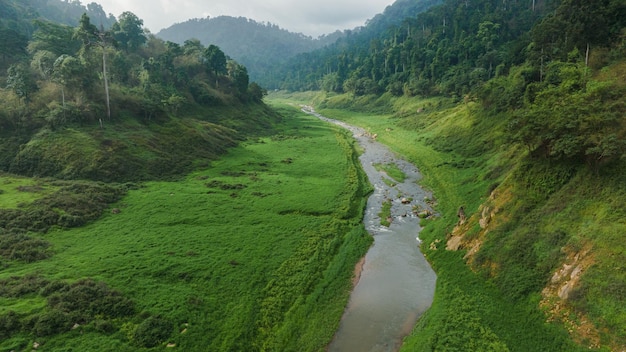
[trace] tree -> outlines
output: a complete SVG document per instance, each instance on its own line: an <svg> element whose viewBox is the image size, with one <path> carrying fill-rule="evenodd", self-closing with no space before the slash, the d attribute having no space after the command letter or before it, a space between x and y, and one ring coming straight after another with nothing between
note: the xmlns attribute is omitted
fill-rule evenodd
<svg viewBox="0 0 626 352"><path fill-rule="evenodd" d="M11 29L0 28L0 51L1 63L17 58L26 54L26 47L28 42L28 38L15 31Z"/></svg>
<svg viewBox="0 0 626 352"><path fill-rule="evenodd" d="M135 51L146 43L147 39L143 29L143 20L139 19L134 13L126 11L122 13L119 18L117 23L113 24L112 30L114 38L125 51Z"/></svg>
<svg viewBox="0 0 626 352"><path fill-rule="evenodd" d="M110 32L106 31L102 28L99 30L91 23L89 18L85 13L81 17L79 24L75 31L75 37L80 39L83 43L83 50L85 51L94 45L100 47L102 51L102 65L107 111L107 118L111 119L110 96L107 71L106 50L108 46L113 45L114 41ZM100 124L102 127L102 121L100 118Z"/></svg>
<svg viewBox="0 0 626 352"><path fill-rule="evenodd" d="M45 50L41 50L36 52L33 56L31 63L31 67L45 80L50 79L52 74L53 70L54 63L57 58L55 54L49 51Z"/></svg>
<svg viewBox="0 0 626 352"><path fill-rule="evenodd" d="M35 92L38 88L36 82L27 66L20 64L14 64L16 65L11 65L7 71L7 77L6 81L7 85L7 88L12 89L15 94L19 97L23 99L28 102L31 94Z"/></svg>
<svg viewBox="0 0 626 352"><path fill-rule="evenodd" d="M218 75L227 73L227 61L225 55L220 48L214 45L209 45L204 52L204 58L208 69L215 75L216 83L216 88L218 85Z"/></svg>
<svg viewBox="0 0 626 352"><path fill-rule="evenodd" d="M248 92L249 78L248 72L246 67L237 63L231 59L228 63L228 72L233 82L236 89L237 89L237 93L240 97L245 98Z"/></svg>
<svg viewBox="0 0 626 352"><path fill-rule="evenodd" d="M61 86L63 107L65 110L65 89L69 87L72 89L77 89L80 83L81 75L83 68L79 60L72 56L68 55L62 55L56 59L53 65L52 80Z"/></svg>
<svg viewBox="0 0 626 352"><path fill-rule="evenodd" d="M31 53L44 50L54 53L58 57L64 54L73 55L81 48L81 41L74 37L74 28L67 26L45 21L36 21L37 29L34 33L32 38L28 46L28 51Z"/></svg>
<svg viewBox="0 0 626 352"><path fill-rule="evenodd" d="M249 96L252 101L257 102L262 102L264 96L267 95L267 90L266 90L260 86L255 82L251 82L249 86L248 91Z"/></svg>
<svg viewBox="0 0 626 352"><path fill-rule="evenodd" d="M626 105L623 100L624 87L613 82L591 81L587 80L587 71L583 64L553 62L548 67L548 73L542 87L530 86L535 88L536 92L534 96L526 96L529 102L523 112L519 113L511 127L514 139L525 144L532 151L539 152L548 158L582 161L596 168L602 163L618 158L626 151L625 128L621 122Z"/></svg>

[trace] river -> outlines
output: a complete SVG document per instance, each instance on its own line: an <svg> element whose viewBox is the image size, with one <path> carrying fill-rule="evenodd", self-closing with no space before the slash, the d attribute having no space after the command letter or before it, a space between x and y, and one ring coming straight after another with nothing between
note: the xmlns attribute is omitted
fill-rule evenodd
<svg viewBox="0 0 626 352"><path fill-rule="evenodd" d="M365 257L358 282L354 288L337 332L328 348L329 352L393 352L400 348L403 338L410 333L418 318L432 303L436 278L435 274L419 249L420 218L413 212L414 206L433 212L426 200L432 196L417 184L421 176L417 167L398 157L363 129L340 121L327 118L317 113L311 107L304 107L304 111L328 122L336 124L351 131L354 137L365 151L360 157L361 164L375 190L368 200L364 218L365 227L375 240ZM397 164L407 177L403 183L392 186L383 179L392 180L384 171L377 171L375 164ZM391 225L387 227L380 224L379 215L383 202L388 199L392 200L392 210Z"/></svg>

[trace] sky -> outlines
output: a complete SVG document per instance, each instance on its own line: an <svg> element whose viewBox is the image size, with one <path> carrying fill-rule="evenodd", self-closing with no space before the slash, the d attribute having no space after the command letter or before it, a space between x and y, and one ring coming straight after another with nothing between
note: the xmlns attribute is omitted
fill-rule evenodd
<svg viewBox="0 0 626 352"><path fill-rule="evenodd" d="M352 29L365 24L366 20L373 18L377 13L382 13L387 6L392 4L395 0L208 0L82 0L83 4L94 2L100 3L107 14L112 14L117 17L125 11L130 11L144 21L144 26L156 34L162 29L193 18L215 17L225 15L236 17L245 17L258 22L269 22L289 31L301 33L314 37L324 34L328 34L337 30Z"/></svg>

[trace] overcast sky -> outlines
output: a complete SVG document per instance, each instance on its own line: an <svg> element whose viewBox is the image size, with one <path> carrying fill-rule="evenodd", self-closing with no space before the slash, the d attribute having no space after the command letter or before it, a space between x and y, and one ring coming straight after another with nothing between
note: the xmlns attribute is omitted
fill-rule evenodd
<svg viewBox="0 0 626 352"><path fill-rule="evenodd" d="M270 22L290 31L302 33L314 37L339 30L350 29L363 25L366 20L383 11L385 7L392 4L395 0L208 0L82 0L83 4L94 2L100 3L106 13L110 13L117 17L124 11L130 11L144 21L144 24L153 34L176 23L183 22L189 19L196 18L216 17L222 15L227 15L235 17L245 17L260 22Z"/></svg>

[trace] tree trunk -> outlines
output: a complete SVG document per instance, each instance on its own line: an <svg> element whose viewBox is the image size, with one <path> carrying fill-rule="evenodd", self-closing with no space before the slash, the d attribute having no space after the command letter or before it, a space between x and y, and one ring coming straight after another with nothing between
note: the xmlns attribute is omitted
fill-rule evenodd
<svg viewBox="0 0 626 352"><path fill-rule="evenodd" d="M64 88L65 87L61 86L62 94L62 101L63 115L64 121L66 118L66 108L65 99Z"/></svg>
<svg viewBox="0 0 626 352"><path fill-rule="evenodd" d="M102 49L103 51L103 74L105 90L106 99L107 111L107 117L110 121L111 115L110 102L110 98L108 80L107 72L106 57L106 49L104 45Z"/></svg>

